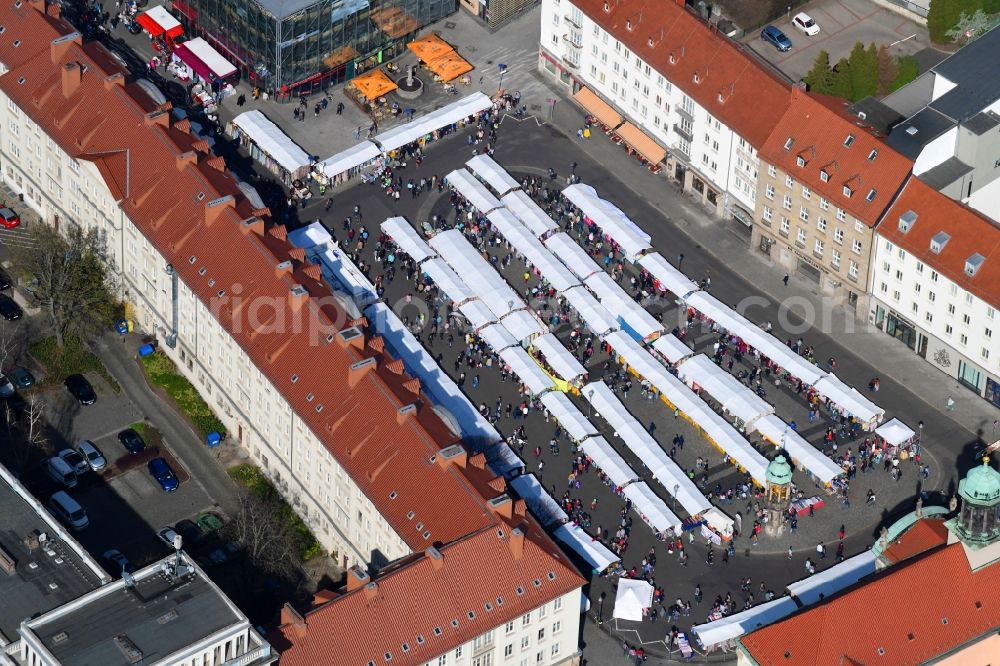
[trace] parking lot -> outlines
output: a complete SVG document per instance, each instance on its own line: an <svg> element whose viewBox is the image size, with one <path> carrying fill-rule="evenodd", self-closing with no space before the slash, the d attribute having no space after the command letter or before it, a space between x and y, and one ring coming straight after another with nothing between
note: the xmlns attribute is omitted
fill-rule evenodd
<svg viewBox="0 0 1000 666"><path fill-rule="evenodd" d="M848 56L855 43L859 41L866 45L873 42L878 46L889 45L891 54L895 56L912 55L928 46L929 42L926 27L909 20L868 0L819 0L801 7L820 27L820 33L810 37L792 25L791 20L796 11L773 23L792 41L792 49L786 52L779 52L773 45L762 41L759 30L743 40L755 51L794 81L800 81L812 67L819 52L823 49L829 53L831 65Z"/></svg>

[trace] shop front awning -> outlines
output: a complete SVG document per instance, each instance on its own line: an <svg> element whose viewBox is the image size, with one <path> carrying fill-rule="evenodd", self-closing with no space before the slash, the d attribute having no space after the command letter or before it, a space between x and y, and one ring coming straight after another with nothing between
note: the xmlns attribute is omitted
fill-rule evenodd
<svg viewBox="0 0 1000 666"><path fill-rule="evenodd" d="M440 56L426 63L426 66L444 82L451 81L472 70L473 66L456 52L452 51Z"/></svg>
<svg viewBox="0 0 1000 666"><path fill-rule="evenodd" d="M622 122L622 117L612 106L600 98L592 91L589 88L583 87L574 95L574 99L588 112L592 115L596 117L598 121L607 126L613 128L619 126Z"/></svg>
<svg viewBox="0 0 1000 666"><path fill-rule="evenodd" d="M375 69L366 73L351 80L351 84L358 90L369 100L376 99L392 91L397 89L397 84L390 79L381 69Z"/></svg>
<svg viewBox="0 0 1000 666"><path fill-rule="evenodd" d="M429 33L410 42L407 46L417 57L421 61L428 63L455 50L453 47L434 33Z"/></svg>
<svg viewBox="0 0 1000 666"><path fill-rule="evenodd" d="M141 13L136 17L136 21L140 26L154 37L164 35L170 38L175 38L183 33L183 28L179 21L162 6L158 5Z"/></svg>
<svg viewBox="0 0 1000 666"><path fill-rule="evenodd" d="M235 66L227 60L202 38L198 37L187 41L179 45L174 51L174 55L194 70L198 75L207 80L214 78L223 79L233 74L237 71Z"/></svg>
<svg viewBox="0 0 1000 666"><path fill-rule="evenodd" d="M631 123L626 122L614 131L630 147L636 151L652 164L656 164L662 161L666 155L666 151L661 147L650 137L643 132L637 127Z"/></svg>

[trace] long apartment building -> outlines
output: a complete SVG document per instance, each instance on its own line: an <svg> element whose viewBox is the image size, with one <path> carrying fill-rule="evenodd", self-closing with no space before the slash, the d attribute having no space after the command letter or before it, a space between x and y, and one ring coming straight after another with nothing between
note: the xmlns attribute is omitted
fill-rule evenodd
<svg viewBox="0 0 1000 666"><path fill-rule="evenodd" d="M760 149L788 107L790 84L769 70L743 49L683 7L684 1L622 0L544 0L542 4L539 70L575 94L586 87L667 151L665 172L726 220L733 219L749 234L756 205Z"/></svg>
<svg viewBox="0 0 1000 666"><path fill-rule="evenodd" d="M571 580L577 591L584 583L555 544L523 510L508 520L491 503L506 487L491 475L480 453L461 466L465 450L400 360L392 358L364 319L350 319L322 279L321 269L288 242L285 228L271 221L267 210L254 209L220 157L212 155L207 141L193 133L189 121L173 117L169 104L156 104L141 83L131 80L101 44L87 43L42 0L0 5L0 115L0 160L4 179L50 224L94 226L104 232L140 328L159 334L165 351L224 419L230 432L248 451L340 564L381 567L402 557L513 523L537 542L551 570L565 566L557 586L544 577L537 600L549 602L567 593L563 585ZM538 663L557 664L575 658L575 647ZM485 632L495 628L488 613L470 625ZM477 563L492 576L504 575L495 562ZM566 629L575 636L578 624Z"/></svg>

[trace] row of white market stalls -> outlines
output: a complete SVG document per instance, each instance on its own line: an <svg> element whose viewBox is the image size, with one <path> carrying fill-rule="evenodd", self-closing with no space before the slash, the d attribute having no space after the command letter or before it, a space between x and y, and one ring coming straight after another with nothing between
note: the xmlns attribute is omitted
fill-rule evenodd
<svg viewBox="0 0 1000 666"><path fill-rule="evenodd" d="M287 187L292 187L296 180L300 182L300 189L309 173L312 161L310 156L259 110L251 110L236 116L229 124L228 133L242 145L254 160L261 164Z"/></svg>

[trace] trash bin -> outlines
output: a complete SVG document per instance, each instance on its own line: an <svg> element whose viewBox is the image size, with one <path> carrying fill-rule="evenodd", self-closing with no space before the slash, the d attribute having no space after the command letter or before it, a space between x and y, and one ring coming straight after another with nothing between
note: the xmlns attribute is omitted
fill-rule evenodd
<svg viewBox="0 0 1000 666"><path fill-rule="evenodd" d="M207 434L207 443L208 447L215 447L221 445L222 435L218 432L212 432Z"/></svg>
<svg viewBox="0 0 1000 666"><path fill-rule="evenodd" d="M155 351L155 347L151 344L148 343L141 346L138 351L140 357L144 357L153 354Z"/></svg>
<svg viewBox="0 0 1000 666"><path fill-rule="evenodd" d="M122 335L128 333L129 328L127 320L122 319L117 322L115 327L117 332Z"/></svg>

